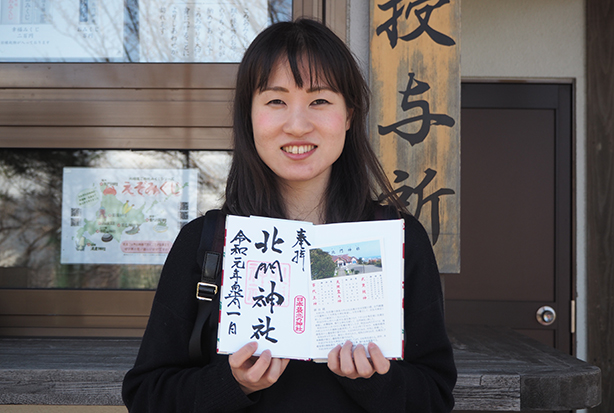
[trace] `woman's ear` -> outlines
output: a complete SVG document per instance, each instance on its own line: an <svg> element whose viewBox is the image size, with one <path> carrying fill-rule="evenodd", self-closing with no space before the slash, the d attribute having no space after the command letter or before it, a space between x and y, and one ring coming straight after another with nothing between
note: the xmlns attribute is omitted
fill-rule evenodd
<svg viewBox="0 0 614 413"><path fill-rule="evenodd" d="M351 125L353 118L353 113L354 113L353 109L348 109L347 112L346 127L346 131L348 131L351 126Z"/></svg>

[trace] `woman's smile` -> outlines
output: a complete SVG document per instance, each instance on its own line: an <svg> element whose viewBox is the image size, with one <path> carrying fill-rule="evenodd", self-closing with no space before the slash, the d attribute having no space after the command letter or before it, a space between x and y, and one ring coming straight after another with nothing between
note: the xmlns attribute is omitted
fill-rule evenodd
<svg viewBox="0 0 614 413"><path fill-rule="evenodd" d="M299 146L295 145L287 146L282 147L282 150L287 153L296 155L299 154L304 154L310 152L316 148L316 146L314 145L303 145Z"/></svg>

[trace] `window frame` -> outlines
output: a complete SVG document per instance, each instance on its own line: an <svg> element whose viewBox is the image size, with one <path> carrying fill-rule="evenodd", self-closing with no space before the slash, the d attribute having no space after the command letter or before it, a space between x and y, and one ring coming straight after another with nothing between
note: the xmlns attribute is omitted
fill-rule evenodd
<svg viewBox="0 0 614 413"><path fill-rule="evenodd" d="M230 108L238 63L0 63L0 148L62 148L200 150L231 150ZM24 289L0 288L0 336L46 336L141 337L146 326L155 290ZM323 21L344 40L346 39L347 0L335 2L320 0L293 0L293 16L311 16ZM215 116L200 116L212 112Z"/></svg>

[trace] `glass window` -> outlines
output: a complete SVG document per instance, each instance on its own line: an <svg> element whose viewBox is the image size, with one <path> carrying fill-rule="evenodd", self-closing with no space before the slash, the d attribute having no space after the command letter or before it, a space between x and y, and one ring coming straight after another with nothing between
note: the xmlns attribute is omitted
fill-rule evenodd
<svg viewBox="0 0 614 413"><path fill-rule="evenodd" d="M225 151L153 151L16 149L5 149L0 154L0 288L77 288L100 289L155 289L164 259L181 226L210 209L221 206L232 153Z"/></svg>
<svg viewBox="0 0 614 413"><path fill-rule="evenodd" d="M0 0L0 61L7 62L125 62L144 63L203 62L234 63L239 62L245 49L257 33L272 22L292 20L292 0L196 0L192 1L168 0Z"/></svg>

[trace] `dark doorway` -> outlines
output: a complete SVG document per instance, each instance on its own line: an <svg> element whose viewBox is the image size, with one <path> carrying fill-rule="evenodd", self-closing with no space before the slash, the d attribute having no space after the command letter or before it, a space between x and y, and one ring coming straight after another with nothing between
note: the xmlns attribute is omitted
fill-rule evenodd
<svg viewBox="0 0 614 413"><path fill-rule="evenodd" d="M554 84L462 83L461 103L461 273L445 275L446 317L449 323L500 325L510 327L568 354L572 353L572 221L571 176L572 86ZM540 325L535 314L543 307L550 307L557 315L551 325Z"/></svg>
<svg viewBox="0 0 614 413"><path fill-rule="evenodd" d="M571 178L572 164L572 86L551 84L463 83L461 97L461 273L445 275L446 317L448 323L499 325L509 327L568 354L572 354L573 315L572 292L572 182ZM557 314L551 325L543 325L538 322L537 311L547 306Z"/></svg>

